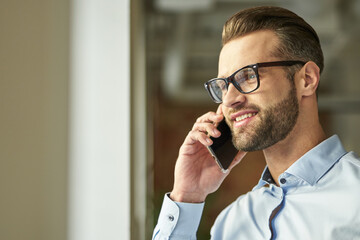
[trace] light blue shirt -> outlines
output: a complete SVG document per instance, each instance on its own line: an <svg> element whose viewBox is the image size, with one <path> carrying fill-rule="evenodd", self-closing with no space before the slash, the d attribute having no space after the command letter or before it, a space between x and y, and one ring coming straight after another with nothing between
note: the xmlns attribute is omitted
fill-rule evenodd
<svg viewBox="0 0 360 240"><path fill-rule="evenodd" d="M220 213L211 230L211 239L245 239L249 240L272 239L312 239L316 240L329 239L349 240L360 239L360 157L353 152L346 153L338 137L334 135L318 145L299 159L283 173L279 177L280 187L276 186L266 166L259 182L252 191L240 197ZM195 204L172 202L166 194L156 228L153 235L153 239L196 239L196 233L201 217L204 204Z"/></svg>

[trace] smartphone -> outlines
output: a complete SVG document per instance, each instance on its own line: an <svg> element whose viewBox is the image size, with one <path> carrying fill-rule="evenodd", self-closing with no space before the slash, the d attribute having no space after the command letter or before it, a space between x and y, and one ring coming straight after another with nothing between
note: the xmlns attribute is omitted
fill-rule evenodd
<svg viewBox="0 0 360 240"><path fill-rule="evenodd" d="M237 155L238 151L233 144L231 131L224 118L218 125L217 128L221 133L220 137L216 138L214 137L210 137L213 142L212 146L208 146L208 149L212 155L222 171L225 173L228 169L231 163L235 157Z"/></svg>

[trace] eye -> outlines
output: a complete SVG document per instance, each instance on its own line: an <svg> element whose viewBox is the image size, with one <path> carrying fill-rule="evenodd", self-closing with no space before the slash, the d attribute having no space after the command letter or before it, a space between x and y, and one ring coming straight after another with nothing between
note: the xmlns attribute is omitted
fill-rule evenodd
<svg viewBox="0 0 360 240"><path fill-rule="evenodd" d="M237 83L237 84L241 85L245 83L247 84L251 83L256 82L257 79L256 74L252 68L247 68L238 72L234 77L234 79Z"/></svg>
<svg viewBox="0 0 360 240"><path fill-rule="evenodd" d="M254 83L252 82L256 81L257 78L255 72L251 72L253 73L248 73L247 78L247 82L250 83Z"/></svg>

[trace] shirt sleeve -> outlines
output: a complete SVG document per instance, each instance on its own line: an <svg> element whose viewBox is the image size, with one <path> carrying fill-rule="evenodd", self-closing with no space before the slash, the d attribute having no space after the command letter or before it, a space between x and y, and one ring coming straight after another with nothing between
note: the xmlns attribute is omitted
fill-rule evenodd
<svg viewBox="0 0 360 240"><path fill-rule="evenodd" d="M187 203L175 202L170 199L169 194L166 194L164 198L157 225L154 230L153 235L153 240L161 240L165 239L180 240L191 240L196 239L196 233L201 219L202 213L204 207L204 203Z"/></svg>

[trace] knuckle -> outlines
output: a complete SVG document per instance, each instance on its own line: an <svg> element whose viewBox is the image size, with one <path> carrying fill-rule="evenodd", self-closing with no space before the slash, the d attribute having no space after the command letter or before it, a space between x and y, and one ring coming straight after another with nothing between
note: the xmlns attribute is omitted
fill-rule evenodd
<svg viewBox="0 0 360 240"><path fill-rule="evenodd" d="M196 122L193 126L191 131L194 131L199 128L199 123Z"/></svg>
<svg viewBox="0 0 360 240"><path fill-rule="evenodd" d="M203 116L200 117L199 116L196 120L196 124L197 123L203 122L202 121Z"/></svg>
<svg viewBox="0 0 360 240"><path fill-rule="evenodd" d="M194 135L194 131L196 130L193 129L188 132L188 136L190 137Z"/></svg>

